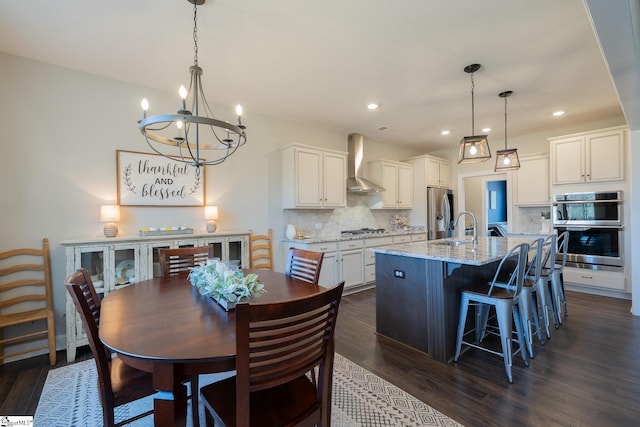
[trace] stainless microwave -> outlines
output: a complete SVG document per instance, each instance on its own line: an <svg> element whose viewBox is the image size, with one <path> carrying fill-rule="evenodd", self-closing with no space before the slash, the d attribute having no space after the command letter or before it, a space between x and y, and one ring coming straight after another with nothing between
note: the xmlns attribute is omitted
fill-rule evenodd
<svg viewBox="0 0 640 427"><path fill-rule="evenodd" d="M623 191L611 191L609 192L593 192L571 193L558 194L554 195L553 208L553 226L574 226L623 227Z"/></svg>

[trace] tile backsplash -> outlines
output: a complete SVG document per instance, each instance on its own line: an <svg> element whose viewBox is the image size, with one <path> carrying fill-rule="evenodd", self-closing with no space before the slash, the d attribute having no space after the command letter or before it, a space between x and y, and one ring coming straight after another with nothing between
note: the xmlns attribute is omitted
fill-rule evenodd
<svg viewBox="0 0 640 427"><path fill-rule="evenodd" d="M284 211L284 220L283 229L289 224L294 224L297 231L302 232L307 236L327 237L339 235L341 231L363 228L383 228L387 230L395 230L395 221L393 217L408 210L378 209L371 210L368 206L369 196L357 194L347 193L347 207L330 210L319 209L311 210L303 210L289 209ZM320 229L315 228L316 224L320 224Z"/></svg>
<svg viewBox="0 0 640 427"><path fill-rule="evenodd" d="M546 207L521 207L519 212L520 216L520 231L526 233L537 233L541 232L546 233L550 232L551 228L550 223L550 209Z"/></svg>

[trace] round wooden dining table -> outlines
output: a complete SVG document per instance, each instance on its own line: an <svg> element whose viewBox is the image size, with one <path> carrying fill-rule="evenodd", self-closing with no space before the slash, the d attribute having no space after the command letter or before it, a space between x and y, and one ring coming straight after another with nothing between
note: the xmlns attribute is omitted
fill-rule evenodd
<svg viewBox="0 0 640 427"><path fill-rule="evenodd" d="M235 370L236 341L235 334L235 314L233 310L227 311L211 298L201 295L185 277L174 277L169 279L159 278L143 281L110 293L102 300L99 329L99 336L102 342L127 364L138 369L152 373L154 386L159 391L154 397L154 425L159 426L185 426L187 414L187 397L184 382L194 375ZM266 290L259 298L250 298L250 302L264 303L290 300L319 292L324 288L291 278L285 274L266 270L243 270L244 274L257 273Z"/></svg>

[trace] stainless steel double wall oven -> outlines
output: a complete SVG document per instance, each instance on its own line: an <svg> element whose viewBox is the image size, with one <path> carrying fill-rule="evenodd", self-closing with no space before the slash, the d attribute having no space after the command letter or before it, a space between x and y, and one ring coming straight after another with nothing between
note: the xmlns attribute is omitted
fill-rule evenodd
<svg viewBox="0 0 640 427"><path fill-rule="evenodd" d="M558 235L565 231L569 231L567 266L599 270L622 271L624 264L624 253L623 237L624 233L623 210L623 191L611 191L609 192L591 192L555 194L553 205L553 226Z"/></svg>

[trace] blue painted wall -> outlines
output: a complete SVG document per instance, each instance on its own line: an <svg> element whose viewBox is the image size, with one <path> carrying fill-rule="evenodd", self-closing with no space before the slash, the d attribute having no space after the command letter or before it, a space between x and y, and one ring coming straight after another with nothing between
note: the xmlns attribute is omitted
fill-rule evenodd
<svg viewBox="0 0 640 427"><path fill-rule="evenodd" d="M488 223L505 222L507 221L507 204L506 181L491 181L487 183L487 190L489 194L489 199L487 204L488 208ZM496 192L496 200L495 209L491 209L491 192Z"/></svg>

